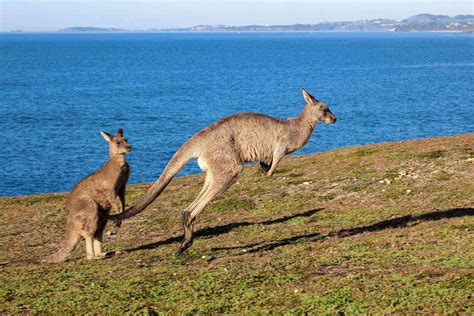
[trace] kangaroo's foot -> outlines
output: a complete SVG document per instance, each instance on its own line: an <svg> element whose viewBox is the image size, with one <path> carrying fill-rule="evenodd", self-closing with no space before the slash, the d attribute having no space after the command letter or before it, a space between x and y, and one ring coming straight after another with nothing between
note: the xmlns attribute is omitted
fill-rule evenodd
<svg viewBox="0 0 474 316"><path fill-rule="evenodd" d="M93 259L101 259L105 258L109 256L109 253L107 252L102 252L100 253L95 253L95 255Z"/></svg>
<svg viewBox="0 0 474 316"><path fill-rule="evenodd" d="M185 251L192 246L192 241L185 240L180 246L178 250L176 251L175 255L178 256L179 256Z"/></svg>
<svg viewBox="0 0 474 316"><path fill-rule="evenodd" d="M176 253L176 257L180 255L192 245L193 241L193 227L191 219L189 210L185 210L182 214L183 220L184 237L184 241L181 243L180 247Z"/></svg>
<svg viewBox="0 0 474 316"><path fill-rule="evenodd" d="M126 254L128 252L125 250L117 250L113 252L113 256L117 256Z"/></svg>
<svg viewBox="0 0 474 316"><path fill-rule="evenodd" d="M100 252L102 253L94 254L94 256L86 257L86 258L88 261L104 259L109 258L110 258L115 255L114 254L113 252Z"/></svg>

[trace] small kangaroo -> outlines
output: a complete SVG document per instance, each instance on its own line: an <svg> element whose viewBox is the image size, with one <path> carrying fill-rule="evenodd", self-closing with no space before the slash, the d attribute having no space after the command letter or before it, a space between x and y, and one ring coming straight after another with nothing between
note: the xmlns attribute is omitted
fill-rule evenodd
<svg viewBox="0 0 474 316"><path fill-rule="evenodd" d="M191 159L196 158L199 166L206 174L205 182L198 196L183 212L184 240L176 254L181 254L192 245L194 221L203 209L215 198L227 190L237 179L244 167L244 162L258 162L258 169L268 177L272 176L282 157L295 151L306 144L318 121L332 124L336 122L336 116L331 112L326 104L316 99L304 89L302 91L306 104L300 116L285 120L274 118L260 113L240 113L222 119L203 129L188 140L174 155L165 168L162 174L137 203L120 214L108 216L110 220L119 221L136 215L153 202L169 183L172 179Z"/></svg>
<svg viewBox="0 0 474 316"><path fill-rule="evenodd" d="M109 150L110 158L100 169L79 181L73 188L67 199L65 207L65 237L59 251L51 256L39 259L16 261L4 264L2 266L13 264L30 263L53 263L64 262L72 251L73 251L84 236L86 243L87 260L102 258L106 256L101 250L103 234L107 221L106 215L110 212L123 212L125 208L125 189L130 172L130 168L125 158L125 154L131 151L132 147L123 136L123 129L118 129L117 135L114 136L102 131L100 133L109 144ZM121 199L121 208L118 207L117 196Z"/></svg>

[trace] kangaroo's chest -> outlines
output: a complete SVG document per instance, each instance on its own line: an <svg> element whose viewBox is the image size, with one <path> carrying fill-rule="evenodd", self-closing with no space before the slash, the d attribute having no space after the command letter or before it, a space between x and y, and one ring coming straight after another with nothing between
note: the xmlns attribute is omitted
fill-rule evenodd
<svg viewBox="0 0 474 316"><path fill-rule="evenodd" d="M113 185L115 190L119 190L122 186L126 184L128 178L130 173L130 169L127 163L126 165L122 166L119 171L116 175Z"/></svg>
<svg viewBox="0 0 474 316"><path fill-rule="evenodd" d="M106 177L101 177L100 182L98 185L98 189L95 193L95 199L101 208L106 210L111 208L111 199L116 198L121 187L126 184L130 171L128 165L126 165L121 167L114 170L108 170L109 172L105 173Z"/></svg>

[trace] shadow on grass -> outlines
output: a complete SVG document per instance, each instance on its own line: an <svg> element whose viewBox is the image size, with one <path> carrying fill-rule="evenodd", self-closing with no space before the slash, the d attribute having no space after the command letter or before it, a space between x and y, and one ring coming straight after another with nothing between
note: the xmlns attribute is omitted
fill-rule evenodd
<svg viewBox="0 0 474 316"><path fill-rule="evenodd" d="M379 222L370 225L352 228L344 229L324 235L317 233L313 233L295 236L275 241L257 243L234 247L212 248L212 250L217 251L240 249L245 250L245 253L249 253L272 250L278 247L301 242L307 241L307 242L336 237L342 238L367 233L381 231L386 229L399 228L418 225L419 223L429 221L435 221L450 218L469 216L474 216L474 208L457 208L443 211L435 211L413 216L409 215Z"/></svg>
<svg viewBox="0 0 474 316"><path fill-rule="evenodd" d="M249 226L254 225L270 225L274 224L283 223L295 218L304 217L309 217L313 215L318 212L323 210L323 208L319 208L300 213L269 220L257 222L248 222L248 221L225 224L220 226L204 228L199 230L194 233L194 238L204 237L208 237L215 236L227 233L237 228ZM160 246L182 241L185 236L181 235L180 236L176 236L148 244L143 245L133 248L125 250L125 252L131 252L139 250L152 249L156 248Z"/></svg>

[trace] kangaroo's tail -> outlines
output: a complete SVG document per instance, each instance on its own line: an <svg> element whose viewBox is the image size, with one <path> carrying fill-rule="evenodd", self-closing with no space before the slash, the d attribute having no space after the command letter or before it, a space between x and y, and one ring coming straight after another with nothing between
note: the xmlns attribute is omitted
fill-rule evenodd
<svg viewBox="0 0 474 316"><path fill-rule="evenodd" d="M13 261L2 263L1 262L0 267L5 267L15 265L21 266L24 265L33 264L37 264L42 263L38 260L34 259L27 259L25 260L21 260Z"/></svg>
<svg viewBox="0 0 474 316"><path fill-rule="evenodd" d="M149 189L140 199L136 204L128 208L124 212L113 215L107 215L107 219L117 222L131 217L139 213L154 201L167 186L173 178L194 156L193 152L189 147L190 143L186 143L176 152L167 165L161 175L153 184Z"/></svg>
<svg viewBox="0 0 474 316"><path fill-rule="evenodd" d="M50 256L38 259L30 259L14 261L4 263L0 264L0 267L15 265L39 264L48 263L57 263L66 261L69 254L73 251L80 241L81 237L79 233L71 231L66 231L66 237L60 249L54 254Z"/></svg>

